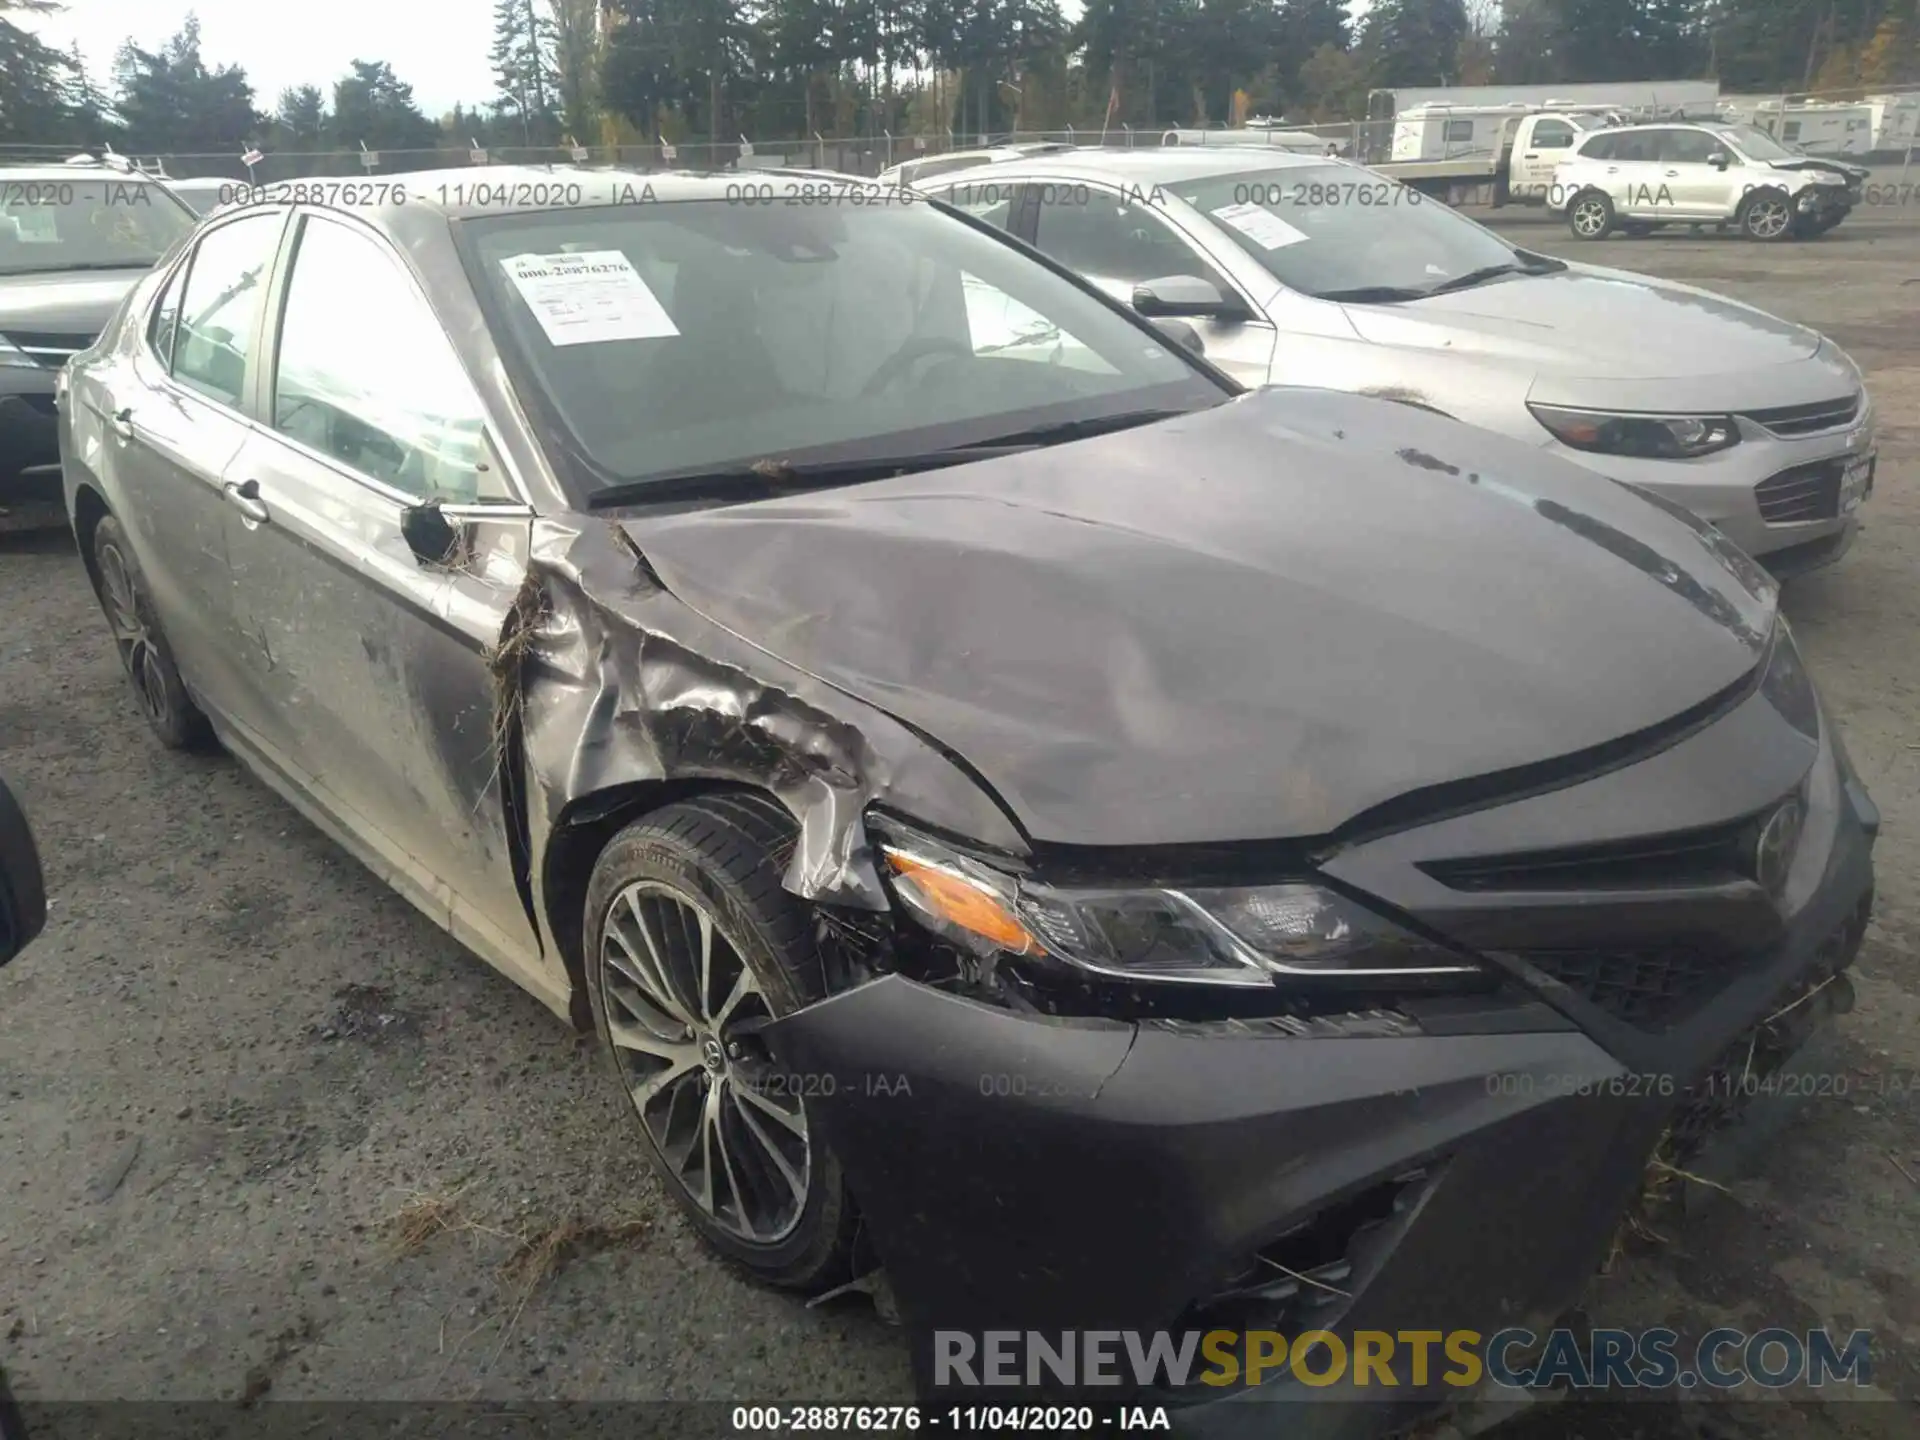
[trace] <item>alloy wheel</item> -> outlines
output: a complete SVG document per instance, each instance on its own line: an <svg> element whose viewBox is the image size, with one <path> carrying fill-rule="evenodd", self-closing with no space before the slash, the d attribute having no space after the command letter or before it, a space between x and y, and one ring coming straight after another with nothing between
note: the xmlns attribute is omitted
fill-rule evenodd
<svg viewBox="0 0 1920 1440"><path fill-rule="evenodd" d="M812 1167L806 1111L796 1078L781 1074L757 1033L775 1017L757 977L703 902L664 882L635 881L614 898L604 920L600 974L608 1035L630 1097L655 1147L687 1194L713 1221L745 1242L770 1245L792 1233L806 1207Z"/></svg>
<svg viewBox="0 0 1920 1440"><path fill-rule="evenodd" d="M1783 234L1791 223L1791 215L1785 201L1768 197L1764 197L1753 202L1748 216L1747 227L1749 233L1759 239L1771 240Z"/></svg>
<svg viewBox="0 0 1920 1440"><path fill-rule="evenodd" d="M1573 215L1573 224L1576 231L1583 236L1592 237L1599 235L1605 227L1606 217L1604 209L1596 200L1586 200L1576 204Z"/></svg>
<svg viewBox="0 0 1920 1440"><path fill-rule="evenodd" d="M142 616L138 588L124 556L115 545L104 545L98 553L103 605L139 703L151 722L164 726L172 713L164 673L152 634Z"/></svg>

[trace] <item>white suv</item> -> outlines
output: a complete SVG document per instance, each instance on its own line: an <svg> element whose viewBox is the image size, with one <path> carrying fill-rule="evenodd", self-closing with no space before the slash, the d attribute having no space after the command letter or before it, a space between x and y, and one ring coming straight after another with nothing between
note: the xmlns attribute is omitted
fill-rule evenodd
<svg viewBox="0 0 1920 1440"><path fill-rule="evenodd" d="M1556 169L1548 198L1549 209L1566 214L1575 238L1598 241L1618 228L1637 235L1674 223L1736 227L1749 239L1767 241L1816 236L1836 226L1860 200L1865 169L1795 153L1758 128L1729 124L1661 124L1604 129L1588 135Z"/></svg>

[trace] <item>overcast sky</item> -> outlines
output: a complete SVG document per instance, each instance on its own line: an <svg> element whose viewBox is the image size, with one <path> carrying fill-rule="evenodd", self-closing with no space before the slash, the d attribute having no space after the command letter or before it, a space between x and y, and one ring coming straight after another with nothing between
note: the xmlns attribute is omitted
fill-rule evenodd
<svg viewBox="0 0 1920 1440"><path fill-rule="evenodd" d="M246 69L259 108L271 111L284 88L312 82L328 93L354 59L389 61L398 77L413 86L416 100L434 118L461 102L471 104L487 101L494 88L487 56L492 42L492 0L323 0L313 5L262 4L259 0L67 0L66 12L44 17L15 14L8 17L64 51L76 39L97 84L109 84L112 59L124 39L153 50L178 31L189 10L200 17L203 57L210 67L235 63Z"/></svg>

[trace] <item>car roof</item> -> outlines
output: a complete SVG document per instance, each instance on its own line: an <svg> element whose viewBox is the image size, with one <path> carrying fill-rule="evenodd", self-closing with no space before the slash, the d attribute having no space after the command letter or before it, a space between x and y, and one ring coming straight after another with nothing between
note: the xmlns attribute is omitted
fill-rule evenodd
<svg viewBox="0 0 1920 1440"><path fill-rule="evenodd" d="M1049 175L1072 179L1132 181L1165 184L1259 170L1299 168L1346 163L1327 156L1302 154L1260 144L1241 145L1156 147L1145 149L1082 149L996 163L992 168L996 176L1016 178L1024 174Z"/></svg>
<svg viewBox="0 0 1920 1440"><path fill-rule="evenodd" d="M739 200L741 184L788 177L874 188L876 182L861 177L789 167L736 171L645 171L622 167L578 167L557 163L551 166L467 166L365 177L321 177L296 183L319 191L321 207L334 206L399 237L416 232L422 221L432 218L453 221L635 203Z"/></svg>
<svg viewBox="0 0 1920 1440"><path fill-rule="evenodd" d="M89 164L69 164L57 162L38 162L8 163L0 160L0 178L17 183L71 183L88 180L109 180L127 183L168 184L164 177L131 168L124 169L103 163Z"/></svg>

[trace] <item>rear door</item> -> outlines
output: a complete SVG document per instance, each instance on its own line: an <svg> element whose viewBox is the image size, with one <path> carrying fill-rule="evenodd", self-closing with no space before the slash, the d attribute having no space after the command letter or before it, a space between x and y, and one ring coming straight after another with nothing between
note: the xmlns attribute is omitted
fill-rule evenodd
<svg viewBox="0 0 1920 1440"><path fill-rule="evenodd" d="M232 607L225 542L231 500L222 487L225 468L244 443L250 425L243 411L249 360L258 350L268 280L288 216L285 209L255 210L208 228L180 262L145 321L145 343L113 367L102 386L84 392L105 441L97 463L113 473L108 487L140 564L177 663L193 695L220 719L242 708L255 681L247 672L251 657Z"/></svg>
<svg viewBox="0 0 1920 1440"><path fill-rule="evenodd" d="M1673 205L1671 190L1662 175L1661 148L1668 130L1649 129L1624 131L1614 137L1613 157L1607 168L1607 188L1618 214L1638 219L1655 220L1672 217Z"/></svg>
<svg viewBox="0 0 1920 1440"><path fill-rule="evenodd" d="M494 690L487 659L525 572L531 514L488 439L485 409L412 273L377 232L342 214L302 211L273 295L255 429L227 473L251 505L232 510L227 535L236 608L267 654L271 687L248 721L267 759L325 807L404 891L497 965L526 977L538 950L512 872L496 751ZM465 552L450 567L418 558L401 528L431 498L465 531Z"/></svg>

